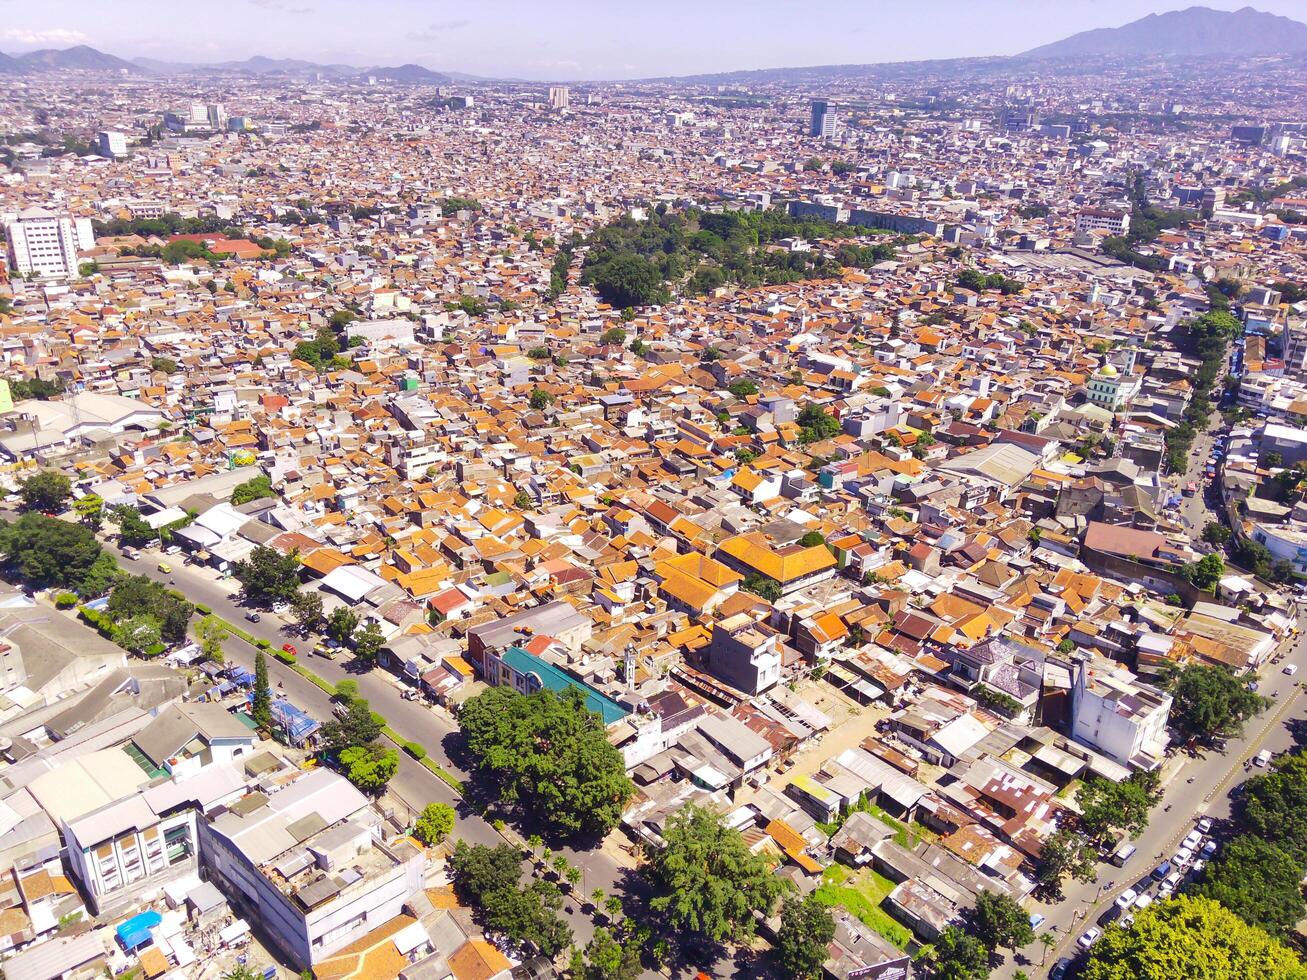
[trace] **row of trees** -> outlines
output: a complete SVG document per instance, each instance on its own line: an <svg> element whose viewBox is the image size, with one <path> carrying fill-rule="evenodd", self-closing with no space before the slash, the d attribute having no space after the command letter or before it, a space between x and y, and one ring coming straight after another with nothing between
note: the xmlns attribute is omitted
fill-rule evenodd
<svg viewBox="0 0 1307 980"><path fill-rule="evenodd" d="M1173 472L1180 473L1186 470L1188 454L1197 432L1207 429L1211 408L1210 394L1223 369L1229 343L1242 331L1241 323L1227 310L1214 309L1188 321L1181 339L1182 346L1201 360L1200 367L1195 376L1193 393L1181 423L1169 430L1164 437L1167 450L1167 466Z"/></svg>

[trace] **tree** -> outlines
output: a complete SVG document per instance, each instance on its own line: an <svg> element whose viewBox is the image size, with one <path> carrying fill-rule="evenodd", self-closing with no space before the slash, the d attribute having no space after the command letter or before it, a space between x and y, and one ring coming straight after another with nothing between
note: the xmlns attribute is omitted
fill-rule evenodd
<svg viewBox="0 0 1307 980"><path fill-rule="evenodd" d="M554 396L550 393L540 388L536 388L531 391L529 398L529 403L531 408L538 411L543 410L553 404L554 400Z"/></svg>
<svg viewBox="0 0 1307 980"><path fill-rule="evenodd" d="M359 622L359 616L347 607L341 606L333 610L326 620L326 629L329 637L342 644L348 644L353 636Z"/></svg>
<svg viewBox="0 0 1307 980"><path fill-rule="evenodd" d="M163 640L174 643L184 641L195 606L176 593L144 575L131 576L121 576L114 582L107 609L108 613L116 622L126 617L147 614L153 616L160 626Z"/></svg>
<svg viewBox="0 0 1307 980"><path fill-rule="evenodd" d="M370 663L375 661L378 653L385 642L385 638L378 624L373 620L369 620L361 629L354 633L353 639L355 656L360 660Z"/></svg>
<svg viewBox="0 0 1307 980"><path fill-rule="evenodd" d="M460 711L460 723L469 751L478 762L479 774L491 784L501 800L514 804L560 832L600 837L615 827L635 788L627 777L621 755L608 740L601 716L587 708L584 694L573 686L559 693L546 689L525 695L509 687L494 687L466 701Z"/></svg>
<svg viewBox="0 0 1307 980"><path fill-rule="evenodd" d="M1295 953L1210 899L1180 895L1137 912L1133 926L1128 929L1107 929L1091 949L1080 976L1084 980L1166 980L1170 978L1257 978L1261 980L1303 980L1307 973Z"/></svg>
<svg viewBox="0 0 1307 980"><path fill-rule="evenodd" d="M248 597L256 603L290 601L298 591L300 562L297 549L285 555L268 546L258 546L250 554L248 558L236 563L233 573L243 586Z"/></svg>
<svg viewBox="0 0 1307 980"><path fill-rule="evenodd" d="M1243 784L1244 790L1238 799L1237 816L1239 825L1250 833L1279 846L1290 855L1297 866L1307 866L1307 753L1298 752L1276 760L1271 771L1251 778Z"/></svg>
<svg viewBox="0 0 1307 980"><path fill-rule="evenodd" d="M112 510L109 517L118 524L121 543L126 546L139 547L150 543L159 537L158 532L143 519L138 508L131 506L122 506Z"/></svg>
<svg viewBox="0 0 1307 980"><path fill-rule="evenodd" d="M634 934L617 935L607 927L597 927L590 942L586 946L582 955L582 964L579 971L573 970L574 980L636 980L643 972L641 961L641 945Z"/></svg>
<svg viewBox="0 0 1307 980"><path fill-rule="evenodd" d="M101 527L103 518L103 500L99 495L91 493L73 501L73 509L82 525L93 531L97 530Z"/></svg>
<svg viewBox="0 0 1307 980"><path fill-rule="evenodd" d="M755 573L745 577L741 585L744 590L752 593L769 602L775 602L781 598L782 590L780 583L774 579Z"/></svg>
<svg viewBox="0 0 1307 980"><path fill-rule="evenodd" d="M414 834L421 842L430 846L442 842L453 830L455 819L455 812L451 806L440 803L431 803L424 808L415 825Z"/></svg>
<svg viewBox="0 0 1307 980"><path fill-rule="evenodd" d="M1307 910L1302 893L1303 866L1282 847L1247 833L1231 840L1208 867L1202 882L1190 888L1189 894L1208 898L1218 902L1249 924L1260 928L1279 939L1291 938L1290 932Z"/></svg>
<svg viewBox="0 0 1307 980"><path fill-rule="evenodd" d="M558 915L562 896L552 883L537 880L524 889L521 885L521 858L517 849L503 843L492 847L458 841L449 862L455 888L464 904L478 909L486 927L503 933L516 942L527 943L551 958L571 943L571 931Z"/></svg>
<svg viewBox="0 0 1307 980"><path fill-rule="evenodd" d="M1059 829L1045 839L1041 849L1038 876L1042 888L1053 897L1060 897L1062 879L1069 875L1079 881L1093 881L1096 874L1096 849L1087 837L1063 828Z"/></svg>
<svg viewBox="0 0 1307 980"><path fill-rule="evenodd" d="M672 930L696 934L714 942L745 939L754 932L754 909L768 916L788 883L772 873L766 858L751 853L739 832L726 826L718 814L692 803L668 818L663 834L666 845L652 856L646 871L656 895L650 901L650 910L665 917Z"/></svg>
<svg viewBox="0 0 1307 980"><path fill-rule="evenodd" d="M335 717L324 725L321 731L322 744L329 750L339 752L349 748L369 745L375 742L381 734L382 726L373 713L366 699L355 697L346 702L348 708L342 715Z"/></svg>
<svg viewBox="0 0 1307 980"><path fill-rule="evenodd" d="M165 357L153 357L151 363L152 370L164 373L168 375L175 374L179 369L179 365L175 360Z"/></svg>
<svg viewBox="0 0 1307 980"><path fill-rule="evenodd" d="M798 423L801 429L800 441L806 444L821 441L832 438L840 432L839 422L827 413L824 407L810 402L800 413L798 417Z"/></svg>
<svg viewBox="0 0 1307 980"><path fill-rule="evenodd" d="M940 934L934 944L934 964L933 976L938 980L982 980L989 975L989 951L979 939L955 926L948 926Z"/></svg>
<svg viewBox="0 0 1307 980"><path fill-rule="evenodd" d="M1133 839L1147 826L1149 810L1153 802L1140 784L1128 779L1119 782L1101 777L1088 777L1078 790L1077 801L1081 809L1081 824L1090 835L1102 844L1107 842L1113 829L1119 828L1128 832Z"/></svg>
<svg viewBox="0 0 1307 980"><path fill-rule="evenodd" d="M224 659L223 644L228 635L228 631L219 619L211 615L205 617L198 622L195 629L196 638L199 642L202 652L206 658L217 663L222 663Z"/></svg>
<svg viewBox="0 0 1307 980"><path fill-rule="evenodd" d="M238 506L253 500L276 497L276 493L271 486L270 478L264 474L260 474L234 487L231 499L232 506Z"/></svg>
<svg viewBox="0 0 1307 980"><path fill-rule="evenodd" d="M658 268L644 256L629 252L621 252L597 264L590 264L589 260L582 280L593 285L603 301L615 308L639 307L664 303L669 297Z"/></svg>
<svg viewBox="0 0 1307 980"><path fill-rule="evenodd" d="M339 753L338 758L347 779L362 791L375 794L382 791L397 769L399 760L397 751L374 743L369 745L355 746L345 749Z"/></svg>
<svg viewBox="0 0 1307 980"><path fill-rule="evenodd" d="M141 654L161 641L161 627L157 618L149 614L140 615L128 617L116 623L113 628L113 638L115 643L132 653Z"/></svg>
<svg viewBox="0 0 1307 980"><path fill-rule="evenodd" d="M600 343L607 345L623 345L626 340L627 334L625 330L619 327L613 327L603 332L600 338Z"/></svg>
<svg viewBox="0 0 1307 980"><path fill-rule="evenodd" d="M514 497L514 506L520 510L529 510L533 508L534 504L534 499L528 491L524 490L518 490Z"/></svg>
<svg viewBox="0 0 1307 980"><path fill-rule="evenodd" d="M222 980L262 980L262 974L257 972L245 965L239 965L222 975Z"/></svg>
<svg viewBox="0 0 1307 980"><path fill-rule="evenodd" d="M990 949L1007 947L1015 951L1033 941L1034 935L1029 915L1010 895L982 890L978 893L972 919L976 936Z"/></svg>
<svg viewBox="0 0 1307 980"><path fill-rule="evenodd" d="M0 523L0 550L8 567L26 583L36 588L57 587L70 588L84 595L91 594L88 590L98 571L115 567L111 556L105 556L93 533L85 527L30 511L11 524Z"/></svg>
<svg viewBox="0 0 1307 980"><path fill-rule="evenodd" d="M1173 697L1169 721L1182 738L1208 742L1214 738L1226 738L1236 736L1241 732L1246 721L1265 707L1268 702L1249 688L1247 680L1237 677L1226 667L1190 663L1164 680Z"/></svg>
<svg viewBox="0 0 1307 980"><path fill-rule="evenodd" d="M1182 567L1179 574L1196 587L1210 592L1219 582L1224 572L1224 561L1218 553L1213 553L1205 556L1198 561Z"/></svg>
<svg viewBox="0 0 1307 980"><path fill-rule="evenodd" d="M255 656L255 678L251 711L251 717L260 728L269 729L272 723L271 708L271 696L266 658L262 650L258 650Z"/></svg>
<svg viewBox="0 0 1307 980"><path fill-rule="evenodd" d="M751 379L743 378L732 383L728 386L728 390L737 399L743 400L758 393L757 385Z"/></svg>
<svg viewBox="0 0 1307 980"><path fill-rule="evenodd" d="M306 633L315 631L322 624L323 614L323 600L320 592L313 590L297 591L290 601L291 612L296 621Z"/></svg>
<svg viewBox="0 0 1307 980"><path fill-rule="evenodd" d="M1230 528L1220 522L1208 522L1203 529L1202 538L1205 542L1219 546L1226 544L1232 536L1232 532Z"/></svg>
<svg viewBox="0 0 1307 980"><path fill-rule="evenodd" d="M19 485L19 492L26 510L50 513L60 513L71 493L71 484L69 478L61 473L51 470L43 470L21 481Z"/></svg>
<svg viewBox="0 0 1307 980"><path fill-rule="evenodd" d="M806 548L826 545L825 537L821 532L813 530L808 532L803 535L799 543Z"/></svg>
<svg viewBox="0 0 1307 980"><path fill-rule="evenodd" d="M828 909L810 895L803 899L786 901L782 910L781 923L774 946L777 959L785 975L793 980L810 980L821 976L823 965L828 956L827 948L835 933L834 922Z"/></svg>

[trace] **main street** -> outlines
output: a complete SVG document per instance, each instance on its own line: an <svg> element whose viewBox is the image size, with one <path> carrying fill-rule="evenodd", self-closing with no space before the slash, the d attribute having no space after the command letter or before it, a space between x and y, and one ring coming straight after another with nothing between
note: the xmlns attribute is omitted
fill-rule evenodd
<svg viewBox="0 0 1307 980"><path fill-rule="evenodd" d="M1186 758L1170 778L1144 832L1133 842L1138 850L1122 869L1103 863L1094 882L1067 881L1064 886L1065 900L1055 905L1036 903L1030 908L1048 917L1037 933L1052 930L1059 940L1048 952L1045 967L1051 967L1059 957L1075 955L1079 950L1074 941L1095 922L1121 892L1148 877L1153 867L1171 856L1198 818L1206 815L1218 820L1231 815L1230 789L1248 775L1250 760L1264 748L1278 754L1294 746L1290 723L1302 713L1304 692L1295 683L1307 668L1307 633L1300 633L1288 648L1283 664L1265 666L1259 681L1259 691L1271 700L1268 708L1247 724L1241 737L1229 739L1224 752L1210 751L1193 758ZM1042 944L1035 941L1019 952L1038 968L1045 955ZM1018 965L1011 956L997 976L1010 977ZM1284 675L1282 668L1292 663L1298 666L1297 676ZM1307 624L1301 614L1298 623L1300 630Z"/></svg>
<svg viewBox="0 0 1307 980"><path fill-rule="evenodd" d="M450 759L443 741L458 730L449 716L421 701L404 701L399 688L379 671L356 673L349 671L344 660L330 660L309 654L311 643L290 632L288 623L269 613L261 613L261 622L253 623L243 619L247 610L238 605L233 594L237 583L219 578L209 569L182 564L182 556L162 556L156 549L142 550L139 561L127 557L112 539L104 543L125 570L172 585L194 602L210 607L216 615L238 625L255 638L267 640L275 650L288 641L300 650L300 662L331 684L347 678L357 681L360 693L402 738L424 744L432 761L461 778L467 776ZM474 843L494 845L506 840L490 823L463 802L447 783L401 750L399 768L389 787L414 813L433 801L454 806L458 814L453 836ZM270 654L266 659L274 694L281 694L322 721L333 717L330 695ZM584 872L578 895L588 895L597 887L612 895L626 873L610 855L598 849L580 851L565 846L554 850ZM578 908L575 901L567 900L562 910L578 944L583 945L593 933L594 922ZM237 636L231 636L224 644L227 659L252 670L256 649ZM157 570L161 561L172 567L168 574Z"/></svg>

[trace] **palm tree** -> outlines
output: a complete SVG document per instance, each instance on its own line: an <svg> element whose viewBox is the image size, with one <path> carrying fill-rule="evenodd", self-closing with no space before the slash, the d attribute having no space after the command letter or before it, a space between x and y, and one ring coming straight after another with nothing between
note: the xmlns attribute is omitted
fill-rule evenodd
<svg viewBox="0 0 1307 980"><path fill-rule="evenodd" d="M540 835L536 834L531 834L527 840L527 845L530 850L533 861L536 859L538 851L543 846L543 841Z"/></svg>
<svg viewBox="0 0 1307 980"><path fill-rule="evenodd" d="M593 907L597 910L599 909L604 899L604 889L596 887L593 891L590 896Z"/></svg>
<svg viewBox="0 0 1307 980"><path fill-rule="evenodd" d="M566 879L570 886L575 886L580 882L582 875L581 869L575 866L568 866L565 872Z"/></svg>
<svg viewBox="0 0 1307 980"><path fill-rule="evenodd" d="M554 858L553 867L559 878L563 878L569 865L565 855L559 855Z"/></svg>
<svg viewBox="0 0 1307 980"><path fill-rule="evenodd" d="M1043 947L1041 959L1041 966L1043 966L1047 956L1048 951L1057 943L1056 937L1050 932L1046 932L1040 935L1039 940Z"/></svg>
<svg viewBox="0 0 1307 980"><path fill-rule="evenodd" d="M623 904L621 898L617 896L609 896L605 903L605 909L608 914L611 921L615 923L618 916L623 912Z"/></svg>

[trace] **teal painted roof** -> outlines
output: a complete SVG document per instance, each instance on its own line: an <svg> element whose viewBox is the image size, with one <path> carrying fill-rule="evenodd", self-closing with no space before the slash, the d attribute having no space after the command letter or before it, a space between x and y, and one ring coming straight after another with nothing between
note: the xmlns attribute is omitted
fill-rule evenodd
<svg viewBox="0 0 1307 980"><path fill-rule="evenodd" d="M606 726L627 716L629 711L601 693L573 678L561 669L518 647L514 646L507 649L501 657L502 661L516 672L523 675L532 674L538 677L543 688L559 693L570 687L581 691L585 696L585 705L600 716Z"/></svg>

